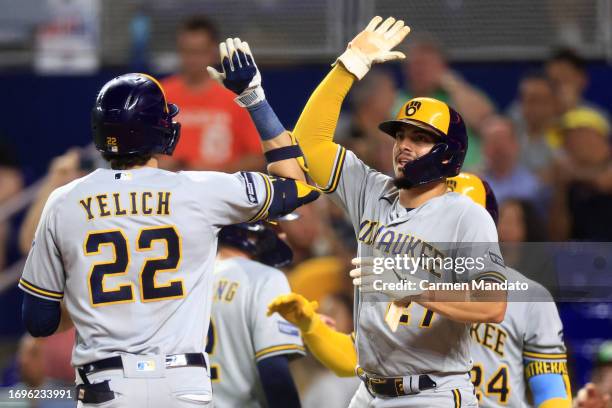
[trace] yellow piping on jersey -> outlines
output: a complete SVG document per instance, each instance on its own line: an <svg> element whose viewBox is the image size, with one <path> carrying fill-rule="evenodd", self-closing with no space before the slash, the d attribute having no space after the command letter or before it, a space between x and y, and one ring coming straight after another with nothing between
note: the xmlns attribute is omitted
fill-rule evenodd
<svg viewBox="0 0 612 408"><path fill-rule="evenodd" d="M20 279L19 283L26 288L38 294L43 295L56 299L61 299L63 298L63 294L51 292L41 289L38 288L27 282L23 279Z"/></svg>
<svg viewBox="0 0 612 408"><path fill-rule="evenodd" d="M478 280L489 278L495 278L500 280L504 283L507 279L503 274L496 272L492 271L488 271L478 275L473 279Z"/></svg>
<svg viewBox="0 0 612 408"><path fill-rule="evenodd" d="M452 390L454 399L454 404L455 408L457 408L461 407L461 397L460 393L458 389L454 389Z"/></svg>
<svg viewBox="0 0 612 408"><path fill-rule="evenodd" d="M562 353L552 354L538 353L526 351L524 351L523 354L525 357L539 359L565 359L567 358L566 354Z"/></svg>
<svg viewBox="0 0 612 408"><path fill-rule="evenodd" d="M338 154L338 159L332 171L332 181L329 186L320 190L326 193L332 193L336 190L340 177L346 153L346 148L340 147Z"/></svg>
<svg viewBox="0 0 612 408"><path fill-rule="evenodd" d="M290 350L295 350L304 352L305 348L301 346L293 344L287 344L285 345L281 345L268 347L257 352L256 351L255 358L258 359L268 354L274 353L274 352Z"/></svg>
<svg viewBox="0 0 612 408"><path fill-rule="evenodd" d="M252 218L247 222L254 222L259 220L264 217L267 213L270 205L272 196L271 191L271 183L267 175L259 173L262 177L266 188L266 198L262 207L258 213Z"/></svg>

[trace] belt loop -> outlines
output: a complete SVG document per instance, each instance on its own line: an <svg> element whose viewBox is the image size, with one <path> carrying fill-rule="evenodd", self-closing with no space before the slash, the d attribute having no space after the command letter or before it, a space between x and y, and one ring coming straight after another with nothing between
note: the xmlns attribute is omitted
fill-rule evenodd
<svg viewBox="0 0 612 408"><path fill-rule="evenodd" d="M91 384L87 377L85 370L82 368L78 368L77 371L84 385L89 385Z"/></svg>
<svg viewBox="0 0 612 408"><path fill-rule="evenodd" d="M419 385L419 376L417 375L412 375L410 376L406 376L402 377L403 379L404 389L406 394L417 394L421 391Z"/></svg>

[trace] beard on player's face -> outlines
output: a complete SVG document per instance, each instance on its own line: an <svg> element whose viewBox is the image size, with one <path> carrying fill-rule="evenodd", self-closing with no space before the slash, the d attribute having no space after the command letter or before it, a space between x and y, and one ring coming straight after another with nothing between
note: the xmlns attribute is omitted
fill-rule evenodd
<svg viewBox="0 0 612 408"><path fill-rule="evenodd" d="M405 166L425 155L430 152L435 144L435 140L433 135L418 128L410 126L407 126L397 133L393 149L394 179L394 185L399 189L407 189L412 187L412 183L409 181L404 172Z"/></svg>

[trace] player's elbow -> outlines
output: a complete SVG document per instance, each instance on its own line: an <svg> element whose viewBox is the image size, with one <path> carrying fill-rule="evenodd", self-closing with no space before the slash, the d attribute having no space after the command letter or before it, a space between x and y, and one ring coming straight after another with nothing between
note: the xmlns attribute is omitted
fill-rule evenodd
<svg viewBox="0 0 612 408"><path fill-rule="evenodd" d="M505 301L501 301L497 302L491 302L486 303L485 316L483 317L487 320L482 321L482 323L500 323L504 320L505 316L506 308L507 305Z"/></svg>

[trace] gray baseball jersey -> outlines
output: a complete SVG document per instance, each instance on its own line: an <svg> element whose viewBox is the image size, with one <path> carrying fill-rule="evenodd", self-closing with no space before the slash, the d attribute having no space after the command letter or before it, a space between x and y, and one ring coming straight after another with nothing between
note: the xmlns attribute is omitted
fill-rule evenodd
<svg viewBox="0 0 612 408"><path fill-rule="evenodd" d="M484 262L481 269L471 268L460 275L450 270L451 276L419 276L430 281L474 281L484 279L503 281L505 268L500 253L495 225L486 210L466 197L452 192L429 200L421 206L410 211L399 204L399 192L391 178L368 167L351 152L339 147L336 168L332 175L331 190L335 190L332 198L345 208L357 234L359 256L366 257L376 256L393 257L400 254L415 258L424 253L440 254L452 259L468 256L481 258ZM356 341L360 366L369 372L385 376L396 376L427 373L445 374L450 373L467 373L471 369L469 325L455 322L433 313L418 304L412 304L407 307L398 330L394 334L384 321L388 303L360 299L356 316Z"/></svg>
<svg viewBox="0 0 612 408"><path fill-rule="evenodd" d="M277 314L266 316L267 306L275 297L290 292L288 281L284 274L279 270L245 258L233 258L217 261L214 273L213 307L207 347L211 364L211 374L215 403L218 407L267 407L265 395L261 385L256 364L262 359L273 356L287 354L295 354L304 355L304 348L298 329Z"/></svg>
<svg viewBox="0 0 612 408"><path fill-rule="evenodd" d="M473 340L471 347L474 364L470 375L481 407L498 407L503 404L512 407L526 407L530 405L526 402L527 381L535 375L555 373L560 374L567 374L566 359L566 351L563 340L563 327L555 304L549 292L539 284L526 278L511 268L507 268L507 279L513 281L518 280L528 283L530 292L538 292L538 302L508 302L504 321L499 324L482 323L472 325L470 333ZM547 294L551 301L542 301Z"/></svg>
<svg viewBox="0 0 612 408"><path fill-rule="evenodd" d="M203 351L210 313L213 276L212 272L217 248L217 234L222 225L257 219L266 215L272 195L271 183L267 177L258 173L172 172L146 167L123 171L99 169L88 175L54 191L45 205L19 286L30 294L52 300L64 300L77 331L72 363L76 366L122 353L139 354L173 354Z"/></svg>

